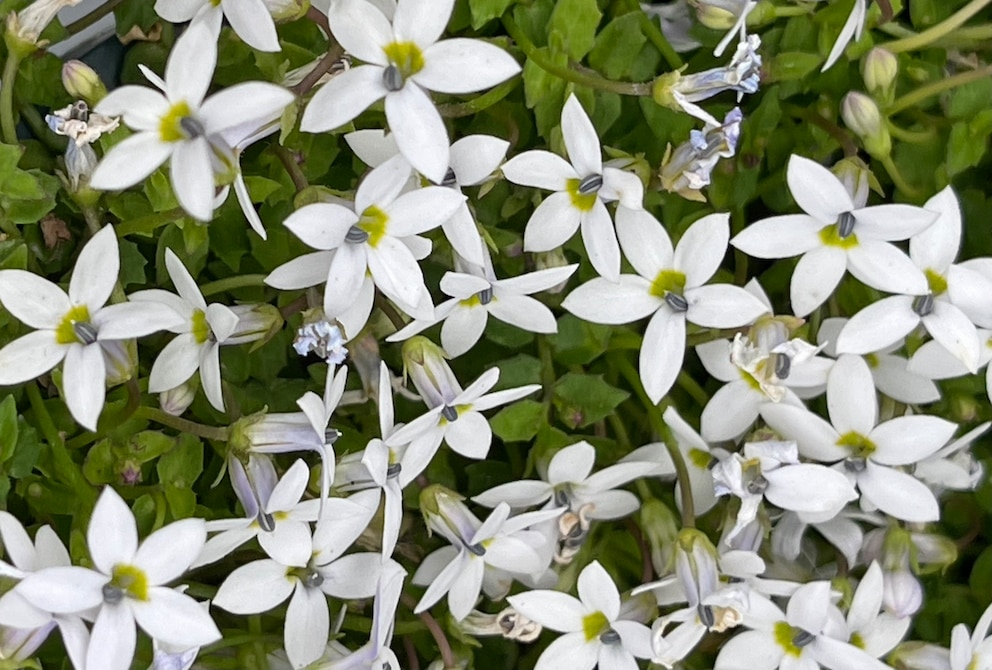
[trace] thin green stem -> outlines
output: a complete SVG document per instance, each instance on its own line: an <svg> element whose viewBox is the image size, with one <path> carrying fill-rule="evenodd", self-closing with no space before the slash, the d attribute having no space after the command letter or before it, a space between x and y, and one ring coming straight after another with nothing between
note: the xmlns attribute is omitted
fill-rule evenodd
<svg viewBox="0 0 992 670"><path fill-rule="evenodd" d="M407 325L402 316L386 298L377 292L374 301L375 305L379 308L397 330L400 330Z"/></svg>
<svg viewBox="0 0 992 670"><path fill-rule="evenodd" d="M979 69L960 73L950 77L932 82L896 99L890 107L885 110L888 115L893 115L912 107L926 99L957 87L992 76L992 66L986 66Z"/></svg>
<svg viewBox="0 0 992 670"><path fill-rule="evenodd" d="M92 236L96 234L101 230L102 225L98 215L92 207L83 207L83 215L89 231Z"/></svg>
<svg viewBox="0 0 992 670"><path fill-rule="evenodd" d="M205 297L224 292L247 287L261 287L265 285L264 282L266 275L260 274L247 274L245 275L236 275L204 284L201 288L201 293Z"/></svg>
<svg viewBox="0 0 992 670"><path fill-rule="evenodd" d="M926 130L918 131L906 129L899 126L891 121L886 124L889 131L892 136L901 141L916 144L925 144L931 142L936 138L937 134L936 128L931 127Z"/></svg>
<svg viewBox="0 0 992 670"><path fill-rule="evenodd" d="M438 109L442 117L449 118L458 118L473 115L492 106L504 98L518 85L521 80L515 77L493 88L484 94L469 101L439 105Z"/></svg>
<svg viewBox="0 0 992 670"><path fill-rule="evenodd" d="M21 100L17 100L17 106L21 119L28 125L32 132L45 146L50 151L55 154L64 154L67 146L67 138L55 135L47 125L36 108L32 104L25 103Z"/></svg>
<svg viewBox="0 0 992 670"><path fill-rule="evenodd" d="M684 370L679 372L677 380L678 385L692 397L694 401L702 407L709 403L710 398L708 394L696 380Z"/></svg>
<svg viewBox="0 0 992 670"><path fill-rule="evenodd" d="M555 63L548 55L533 44L509 15L503 17L503 24L507 32L530 61L548 73L570 82L591 88L619 94L644 97L652 95L652 82L637 83L627 82L617 82L603 78L594 71L587 69L578 70L572 67Z"/></svg>
<svg viewBox="0 0 992 670"><path fill-rule="evenodd" d="M254 653L257 670L267 670L268 664L265 648L261 640L262 629L261 620L261 616L256 614L249 617L249 632L256 636L252 645Z"/></svg>
<svg viewBox="0 0 992 670"><path fill-rule="evenodd" d="M8 51L8 56L0 82L0 128L4 142L13 145L19 144L16 132L16 124L14 116L14 90L18 68L22 58L14 51Z"/></svg>
<svg viewBox="0 0 992 670"><path fill-rule="evenodd" d="M104 4L77 20L66 26L66 30L70 35L74 35L96 23L105 16L113 12L124 0L108 0Z"/></svg>
<svg viewBox="0 0 992 670"><path fill-rule="evenodd" d="M205 439L217 441L227 441L229 434L229 428L208 426L174 416L159 409L143 406L135 411L134 416L155 422L175 429L179 431L191 434Z"/></svg>
<svg viewBox="0 0 992 670"><path fill-rule="evenodd" d="M783 105L782 107L785 112L794 117L812 123L826 132L838 142L848 157L857 155L858 149L850 133L836 124L822 116L813 109L792 105Z"/></svg>
<svg viewBox="0 0 992 670"><path fill-rule="evenodd" d="M897 188L912 198L919 198L921 195L919 191L910 185L904 178L890 156L884 156L880 161L891 179Z"/></svg>
<svg viewBox="0 0 992 670"><path fill-rule="evenodd" d="M953 32L989 4L992 0L972 0L960 10L943 21L914 36L900 39L881 45L891 53L898 53L918 50Z"/></svg>
<svg viewBox="0 0 992 670"><path fill-rule="evenodd" d="M29 383L26 387L26 392L31 406L34 411L36 420L40 429L46 440L50 444L54 445L63 443L63 438L55 426L51 417L45 406L38 387L36 383Z"/></svg>
<svg viewBox="0 0 992 670"><path fill-rule="evenodd" d="M118 224L115 229L118 237L122 238L132 234L150 235L157 229L170 223L177 221L185 216L185 212L180 206L173 209L148 215Z"/></svg>
<svg viewBox="0 0 992 670"><path fill-rule="evenodd" d="M625 378L638 397L647 412L649 421L654 431L663 441L675 468L677 480L680 485L680 498L682 509L682 524L684 528L695 528L695 512L691 484L687 465L672 433L664 420L662 409L649 398L640 379L640 375L629 360L620 354L611 353L606 356L611 366ZM667 399L663 404L669 406Z"/></svg>
<svg viewBox="0 0 992 670"><path fill-rule="evenodd" d="M552 348L550 341L546 335L538 335L537 337L539 354L541 367L541 382L543 389L543 394L542 401L549 409L553 398L554 388L557 378L555 373Z"/></svg>
<svg viewBox="0 0 992 670"><path fill-rule="evenodd" d="M301 192L309 186L308 180L302 170L295 157L289 150L282 146L277 144L272 144L271 147L283 165L291 179L297 192Z"/></svg>
<svg viewBox="0 0 992 670"><path fill-rule="evenodd" d="M788 17L803 16L811 14L808 6L776 6L774 9L774 15L776 19Z"/></svg>
<svg viewBox="0 0 992 670"><path fill-rule="evenodd" d="M641 29L645 37L656 47L670 67L674 70L681 68L683 63L681 58L655 23L641 8L639 3L635 0L625 0L625 6L629 12L638 12Z"/></svg>
<svg viewBox="0 0 992 670"><path fill-rule="evenodd" d="M164 525L168 506L166 498L162 490L156 488L152 493L155 505L155 516L152 528L152 532L159 529Z"/></svg>
<svg viewBox="0 0 992 670"><path fill-rule="evenodd" d="M456 667L453 651L442 628L433 616L427 611L423 611L417 615L424 624L433 637L440 653L444 668L452 668ZM412 610L416 608L416 601L412 598L404 594L401 601Z"/></svg>

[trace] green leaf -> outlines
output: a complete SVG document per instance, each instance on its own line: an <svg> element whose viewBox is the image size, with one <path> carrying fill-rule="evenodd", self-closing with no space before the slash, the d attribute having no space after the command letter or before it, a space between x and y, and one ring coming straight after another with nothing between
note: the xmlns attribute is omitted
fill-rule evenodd
<svg viewBox="0 0 992 670"><path fill-rule="evenodd" d="M146 275L144 269L147 264L147 260L141 252L136 244L128 240L119 240L119 245L121 258L120 281L123 289L133 284L144 285L147 281Z"/></svg>
<svg viewBox="0 0 992 670"><path fill-rule="evenodd" d="M992 79L987 78L966 84L954 90L949 96L946 111L948 117L954 119L968 119L983 111L992 108Z"/></svg>
<svg viewBox="0 0 992 670"><path fill-rule="evenodd" d="M992 110L986 108L968 121L962 121L953 125L950 134L947 151L947 176L952 177L970 167L978 166L988 149L988 138L992 132Z"/></svg>
<svg viewBox="0 0 992 670"><path fill-rule="evenodd" d="M490 424L495 434L505 442L516 442L529 441L535 436L545 420L545 409L542 403L532 400L522 400L512 405L504 408L490 419Z"/></svg>
<svg viewBox="0 0 992 670"><path fill-rule="evenodd" d="M18 427L16 403L13 395L7 395L0 404L0 463L4 463L11 458L18 440Z"/></svg>
<svg viewBox="0 0 992 670"><path fill-rule="evenodd" d="M609 79L621 79L629 76L630 71L647 41L640 28L640 18L637 12L632 12L611 20L596 37L594 46L588 57L589 64L601 72Z"/></svg>
<svg viewBox="0 0 992 670"><path fill-rule="evenodd" d="M785 81L792 81L801 79L814 70L824 61L818 54L798 52L784 52L776 55L768 61L762 79L763 84Z"/></svg>
<svg viewBox="0 0 992 670"><path fill-rule="evenodd" d="M92 484L97 486L112 482L115 478L115 468L117 459L114 452L112 439L105 439L98 442L88 450L82 469L84 477Z"/></svg>
<svg viewBox="0 0 992 670"><path fill-rule="evenodd" d="M159 212L170 210L175 208L179 205L168 177L163 169L157 169L149 178L145 180L143 190L154 211Z"/></svg>
<svg viewBox="0 0 992 670"><path fill-rule="evenodd" d="M0 241L0 270L5 269L16 269L27 270L28 252L27 246L20 240L9 239Z"/></svg>
<svg viewBox="0 0 992 670"><path fill-rule="evenodd" d="M611 328L605 325L595 324L581 320L570 314L565 314L558 321L558 333L549 337L555 349L555 359L564 365L583 365L589 363L606 351L611 333Z"/></svg>
<svg viewBox="0 0 992 670"><path fill-rule="evenodd" d="M516 0L469 0L469 5L472 17L472 25L473 29L477 30L490 20L500 18Z"/></svg>
<svg viewBox="0 0 992 670"><path fill-rule="evenodd" d="M548 34L557 31L563 35L565 40L566 52L571 59L578 62L593 48L596 34L602 15L595 0L558 0L552 13L548 26Z"/></svg>
<svg viewBox="0 0 992 670"><path fill-rule="evenodd" d="M610 415L618 405L629 397L629 393L614 387L607 383L601 375L590 375L574 373L568 373L555 384L553 402L563 423L572 429L590 425Z"/></svg>
<svg viewBox="0 0 992 670"><path fill-rule="evenodd" d="M37 430L22 419L19 421L18 438L13 455L8 464L7 471L13 479L23 479L31 474L37 462L43 446L38 438Z"/></svg>

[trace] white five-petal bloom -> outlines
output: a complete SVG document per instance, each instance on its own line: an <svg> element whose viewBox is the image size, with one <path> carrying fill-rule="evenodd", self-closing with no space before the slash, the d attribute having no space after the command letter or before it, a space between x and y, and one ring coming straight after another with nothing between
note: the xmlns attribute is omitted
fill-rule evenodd
<svg viewBox="0 0 992 670"><path fill-rule="evenodd" d="M546 567L547 561L540 550L546 541L542 534L524 529L557 517L563 509L525 513L510 518L510 506L503 502L493 510L485 522L481 522L460 500L460 496L438 487L424 490L421 496L422 509L429 528L445 537L453 545L435 551L424 559L411 580L413 584L429 586L415 608L415 613L427 610L446 594L451 616L460 621L468 615L483 589L494 599L501 598L508 589L501 579L487 573L498 572L528 575L538 573Z"/></svg>
<svg viewBox="0 0 992 670"><path fill-rule="evenodd" d="M817 581L802 585L791 595L785 613L770 601L757 594L751 595L751 607L745 615L743 625L752 629L730 639L721 649L715 663L715 670L771 670L775 668L811 670L818 667L837 668L856 668L860 670L890 670L888 666L848 641L849 635L842 613L832 604L830 582Z"/></svg>
<svg viewBox="0 0 992 670"><path fill-rule="evenodd" d="M182 576L200 552L207 537L203 519L186 519L172 523L154 532L139 545L135 517L122 498L108 486L100 496L88 526L87 543L95 569L76 567L53 567L30 574L15 587L21 596L40 609L57 614L92 611L95 615L85 667L109 670L127 670L131 665L136 643L135 623L159 642L188 648L200 646L219 640L222 636L210 616L194 599L164 585Z"/></svg>
<svg viewBox="0 0 992 670"><path fill-rule="evenodd" d="M731 328L747 325L769 310L765 304L742 288L726 284L704 285L716 273L725 256L729 234L729 215L713 214L703 217L690 226L674 249L666 232L659 222L647 211L619 207L617 218L617 231L626 256L638 274L620 276L617 284L602 278L593 279L573 291L563 303L563 307L582 319L603 324L622 324L650 316L642 344L639 364L641 380L650 399L656 403L669 391L681 369L685 351L686 322L709 328Z"/></svg>
<svg viewBox="0 0 992 670"><path fill-rule="evenodd" d="M593 561L579 574L577 586L578 598L557 591L535 590L508 597L509 602L517 612L551 630L565 633L546 648L537 662L534 670L590 670L597 665L603 670L623 670L636 667L636 658L648 659L652 657L651 633L647 626L635 621L621 619L621 601L619 592L613 580L598 561Z"/></svg>
<svg viewBox="0 0 992 670"><path fill-rule="evenodd" d="M180 205L193 217L206 221L212 217L215 192L215 173L226 174L237 167L233 149L219 136L223 131L279 112L293 101L293 93L283 88L266 82L247 82L231 87L205 99L217 60L217 44L210 28L202 22L194 22L178 40L167 61L164 81L145 67L142 71L160 91L138 86L124 86L113 91L96 106L97 113L123 117L124 123L137 132L113 147L94 171L90 184L94 189L109 190L123 189L142 181L170 157L172 185Z"/></svg>
<svg viewBox="0 0 992 670"><path fill-rule="evenodd" d="M281 51L274 22L264 0L157 0L155 6L156 13L166 20L175 23L181 23L189 21L204 22L211 28L215 35L219 35L223 19L227 18L233 30L250 46L261 51L273 52Z"/></svg>
<svg viewBox="0 0 992 670"><path fill-rule="evenodd" d="M578 266L572 265L546 269L505 279L497 279L488 250L483 248L485 264L481 267L459 262L456 257L456 266L465 265L468 272L446 272L440 283L440 289L452 298L436 306L433 320L415 320L386 339L390 342L404 340L442 321L441 342L446 353L455 358L469 351L483 335L489 316L527 331L539 333L557 333L557 323L553 313L548 307L530 295L556 286L568 280Z"/></svg>
<svg viewBox="0 0 992 670"><path fill-rule="evenodd" d="M460 191L463 187L479 185L491 178L503 160L509 145L508 141L489 135L469 135L454 142L450 148L450 166L439 184ZM466 200L440 227L456 252L472 264L483 265L487 249L479 234L476 223ZM358 157L369 166L376 167L399 153L394 136L385 134L384 130L366 129L346 134L345 140Z"/></svg>
<svg viewBox="0 0 992 670"><path fill-rule="evenodd" d="M292 595L285 617L284 640L287 655L294 668L301 668L318 659L324 651L330 629L330 620L326 595L342 598L366 598L374 595L382 566L380 555L363 552L342 556L366 527L375 512L368 495L360 493L348 499L334 498L325 503L325 514L312 534L294 538L293 544L281 547L279 559L261 559L239 567L226 578L213 601L215 605L236 614L251 614L271 609Z"/></svg>
<svg viewBox="0 0 992 670"><path fill-rule="evenodd" d="M798 448L795 442L745 442L742 455L734 453L721 460L712 470L716 495L733 495L741 500L734 527L724 536L727 543L756 518L759 506L764 499L783 509L804 513L820 514L833 517L849 502L857 499L858 495L849 479L839 472L823 465L800 463ZM816 491L816 495L810 495L810 491Z"/></svg>
<svg viewBox="0 0 992 670"><path fill-rule="evenodd" d="M516 156L503 165L502 173L512 183L556 191L537 207L528 221L524 235L524 250L538 252L551 250L562 245L580 229L589 260L598 273L612 282L618 281L620 266L620 251L615 230L605 203L619 201L621 206L631 209L641 209L643 202L643 184L635 174L614 167L604 166L599 137L588 116L575 96L570 95L562 110L561 127L569 162L546 150L531 150Z"/></svg>
<svg viewBox="0 0 992 670"><path fill-rule="evenodd" d="M938 343L960 360L973 375L977 371L980 355L980 343L975 324L988 328L992 326L992 282L979 272L954 262L961 243L962 223L958 201L951 188L947 187L923 205L927 209L940 214L933 224L910 239L910 258L927 278L929 292L920 296L905 295L893 296L876 301L855 314L841 331L837 339L837 352L863 354L880 350L905 336L921 324Z"/></svg>
<svg viewBox="0 0 992 670"><path fill-rule="evenodd" d="M636 511L641 503L632 492L615 489L637 478L651 474L653 464L635 461L615 464L592 474L596 454L594 447L587 442L583 441L566 447L555 453L546 467L545 480L523 480L502 484L473 497L474 502L489 507L495 507L502 501L515 508L527 507L546 502L550 505L567 507L577 514L583 507L586 517L593 519L616 519Z"/></svg>
<svg viewBox="0 0 992 670"><path fill-rule="evenodd" d="M179 334L161 352L152 367L149 382L149 393L160 393L177 387L185 382L198 370L205 394L211 405L219 411L224 411L219 354L219 348L235 330L239 317L228 307L215 303L208 305L195 281L181 261L171 249L167 248L164 255L168 272L179 296L160 289L141 290L130 296L131 300L161 303L183 316L184 322L167 330Z"/></svg>
<svg viewBox="0 0 992 670"><path fill-rule="evenodd" d="M847 628L851 636L851 642L876 658L880 658L892 650L905 635L913 621L911 617L900 617L888 611L882 611L883 603L883 572L878 562L872 561L854 593L846 617Z"/></svg>
<svg viewBox="0 0 992 670"><path fill-rule="evenodd" d="M164 305L141 302L129 302L107 305L118 278L120 260L116 232L108 225L87 242L76 261L67 292L48 280L22 270L0 270L0 301L11 314L36 330L11 342L0 350L0 386L20 384L44 374L64 359L62 388L65 401L73 417L84 427L94 431L104 404L107 373L103 345L122 340L143 336L178 325L182 319L179 313Z"/></svg>
<svg viewBox="0 0 992 670"><path fill-rule="evenodd" d="M338 203L316 203L302 207L285 220L286 227L304 242L325 254L311 254L304 258L314 257L305 274L327 267L324 307L327 318L333 319L346 312L360 297L367 272L380 290L407 312L419 316L433 313L423 275L409 241L413 239L416 247L426 242L418 235L441 225L466 199L457 190L433 186L403 193L410 176L410 164L399 155L372 170L359 185L355 195L354 210ZM276 287L286 285L285 271L274 280L270 275L269 282Z"/></svg>
<svg viewBox="0 0 992 670"><path fill-rule="evenodd" d="M435 183L442 183L450 164L448 135L443 122L428 93L466 94L491 87L519 73L521 68L511 56L494 45L478 40L462 38L439 40L451 15L455 0L399 0L391 20L374 5L366 0L336 0L330 4L327 14L332 34L349 54L365 63L342 73L318 90L304 112L300 128L307 132L321 132L339 127L350 121L374 102L384 98L387 122L401 153L422 174Z"/></svg>
<svg viewBox="0 0 992 670"><path fill-rule="evenodd" d="M782 404L765 404L760 413L769 426L785 437L797 441L801 455L815 460L831 463L844 462L839 467L856 483L862 494L862 504L867 503L898 519L919 522L938 520L940 512L938 502L929 488L910 474L900 471L897 467L911 465L933 454L948 442L956 429L956 424L934 416L917 415L901 416L878 424L878 402L870 370L862 358L852 355L841 355L828 376L827 401L830 423L805 409Z"/></svg>
<svg viewBox="0 0 992 670"><path fill-rule="evenodd" d="M791 194L805 214L774 216L751 224L731 240L731 244L751 256L770 259L791 257L802 254L793 274L790 290L793 312L804 317L828 299L847 270L864 283L879 290L910 295L923 295L928 289L926 277L907 256L890 242L906 239L921 232L936 220L937 214L926 209L899 204L858 207L841 181L824 167L808 159L793 154L787 166L787 180Z"/></svg>

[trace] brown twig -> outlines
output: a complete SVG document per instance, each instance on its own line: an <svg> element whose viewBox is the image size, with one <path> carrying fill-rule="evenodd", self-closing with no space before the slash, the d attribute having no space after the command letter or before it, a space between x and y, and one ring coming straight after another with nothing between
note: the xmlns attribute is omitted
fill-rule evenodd
<svg viewBox="0 0 992 670"><path fill-rule="evenodd" d="M344 49L336 44L330 47L328 51L312 70L295 86L291 89L297 96L302 96L308 93L326 73L328 73L341 59L344 55Z"/></svg>
<svg viewBox="0 0 992 670"><path fill-rule="evenodd" d="M416 615L418 616L433 636L445 668L451 668L455 667L454 654L443 630L438 622L427 610ZM404 594L401 601L413 611L416 607L416 601L411 597Z"/></svg>

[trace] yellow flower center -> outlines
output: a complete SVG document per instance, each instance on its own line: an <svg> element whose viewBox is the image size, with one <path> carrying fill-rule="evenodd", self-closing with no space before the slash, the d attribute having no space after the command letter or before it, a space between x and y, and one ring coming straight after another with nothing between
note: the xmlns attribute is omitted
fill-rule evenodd
<svg viewBox="0 0 992 670"><path fill-rule="evenodd" d="M382 210L373 204L367 208L361 215L356 227L365 232L369 236L367 243L372 247L376 247L380 240L385 236L389 219L388 215Z"/></svg>
<svg viewBox="0 0 992 670"><path fill-rule="evenodd" d="M123 564L114 565L111 576L111 580L108 586L118 589L126 596L136 600L144 601L148 601L148 583L146 573L135 566Z"/></svg>
<svg viewBox="0 0 992 670"><path fill-rule="evenodd" d="M414 42L393 42L382 48L389 62L398 70L404 80L422 70L425 64L422 51Z"/></svg>
<svg viewBox="0 0 992 670"><path fill-rule="evenodd" d="M198 309L193 311L191 332L197 344L204 344L210 338L211 332L209 325L207 321L205 311Z"/></svg>
<svg viewBox="0 0 992 670"><path fill-rule="evenodd" d="M566 180L566 189L570 196L573 206L582 211L590 211L593 207L597 198L597 192L585 193L581 193L579 189L582 180L576 178Z"/></svg>
<svg viewBox="0 0 992 670"><path fill-rule="evenodd" d="M851 452L853 458L867 458L877 449L876 445L866 437L854 431L850 431L839 437L836 443L839 446L848 448Z"/></svg>
<svg viewBox="0 0 992 670"><path fill-rule="evenodd" d="M591 641L609 629L609 619L601 612L597 611L583 617L583 633L587 642Z"/></svg>
<svg viewBox="0 0 992 670"><path fill-rule="evenodd" d="M678 295L682 295L684 291L686 281L686 277L684 273L674 270L661 270L652 283L649 291L651 295L663 299L667 293L671 292Z"/></svg>
<svg viewBox="0 0 992 670"><path fill-rule="evenodd" d="M694 448L689 451L689 459L697 468L704 469L708 468L709 465L713 458L711 454L703 450L696 448Z"/></svg>
<svg viewBox="0 0 992 670"><path fill-rule="evenodd" d="M858 246L858 240L856 234L852 233L845 237L841 237L839 231L838 226L833 224L822 228L818 233L823 244L829 246L835 246L844 249L852 248Z"/></svg>
<svg viewBox="0 0 992 670"><path fill-rule="evenodd" d="M55 331L55 339L58 344L64 344L83 343L78 336L75 329L75 323L89 323L90 319L90 315L86 305L79 305L70 309L63 317Z"/></svg>
<svg viewBox="0 0 992 670"><path fill-rule="evenodd" d="M784 649L787 654L797 657L801 656L801 648L794 643L793 640L799 632L799 629L793 627L784 621L775 622L774 629L774 637L776 642Z"/></svg>
<svg viewBox="0 0 992 670"><path fill-rule="evenodd" d="M942 294L947 290L948 286L946 279L936 271L928 268L925 272L925 274L931 293L935 296Z"/></svg>

